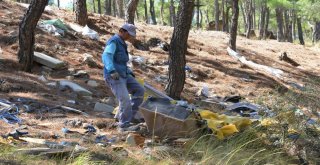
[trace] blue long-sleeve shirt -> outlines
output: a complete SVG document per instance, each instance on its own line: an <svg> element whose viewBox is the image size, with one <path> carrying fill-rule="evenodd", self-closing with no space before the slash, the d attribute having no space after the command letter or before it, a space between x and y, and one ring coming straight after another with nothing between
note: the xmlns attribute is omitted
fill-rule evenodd
<svg viewBox="0 0 320 165"><path fill-rule="evenodd" d="M116 49L116 44L114 42L110 42L112 43L108 44L104 50L102 57L102 61L106 70L110 73L114 71L115 71L114 63L113 60L114 62L114 57Z"/></svg>

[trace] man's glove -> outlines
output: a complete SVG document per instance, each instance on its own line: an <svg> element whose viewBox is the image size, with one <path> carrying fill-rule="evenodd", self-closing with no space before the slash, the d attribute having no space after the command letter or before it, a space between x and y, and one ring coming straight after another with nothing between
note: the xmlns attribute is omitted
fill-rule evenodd
<svg viewBox="0 0 320 165"><path fill-rule="evenodd" d="M118 73L116 72L114 72L110 74L111 78L114 80L119 80L119 76L120 77Z"/></svg>

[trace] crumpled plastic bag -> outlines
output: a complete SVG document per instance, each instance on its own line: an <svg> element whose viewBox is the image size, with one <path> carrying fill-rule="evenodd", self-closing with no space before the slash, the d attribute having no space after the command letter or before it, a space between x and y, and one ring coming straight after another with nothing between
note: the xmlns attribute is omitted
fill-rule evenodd
<svg viewBox="0 0 320 165"><path fill-rule="evenodd" d="M232 135L235 133L239 132L239 131L244 129L251 125L252 121L250 119L242 117L238 117L223 115L225 114L222 115L212 112L208 110L202 110L198 109L199 113L202 119L205 119L207 122L208 127L213 131L218 139L223 139L228 136Z"/></svg>
<svg viewBox="0 0 320 165"><path fill-rule="evenodd" d="M92 39L95 40L99 40L99 36L97 32L91 29L90 29L87 25L83 28L82 35L87 36Z"/></svg>

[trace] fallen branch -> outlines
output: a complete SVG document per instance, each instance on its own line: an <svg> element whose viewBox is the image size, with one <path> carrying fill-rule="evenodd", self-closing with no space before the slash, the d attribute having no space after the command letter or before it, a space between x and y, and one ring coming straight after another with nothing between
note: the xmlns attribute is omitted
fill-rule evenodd
<svg viewBox="0 0 320 165"><path fill-rule="evenodd" d="M242 63L253 69L264 72L268 72L267 73L272 75L282 80L284 73L282 70L274 68L268 66L255 63L253 61L249 61L244 57L242 56L238 53L234 51L229 47L227 49L229 55L240 61Z"/></svg>

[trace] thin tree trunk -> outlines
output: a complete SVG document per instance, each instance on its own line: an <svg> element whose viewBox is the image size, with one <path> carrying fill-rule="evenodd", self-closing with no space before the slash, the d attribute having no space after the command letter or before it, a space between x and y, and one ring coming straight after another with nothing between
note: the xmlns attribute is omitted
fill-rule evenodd
<svg viewBox="0 0 320 165"><path fill-rule="evenodd" d="M252 16L253 21L253 25L252 29L255 30L257 26L256 25L256 5L255 0L253 0L251 1L252 5L252 12L253 18Z"/></svg>
<svg viewBox="0 0 320 165"><path fill-rule="evenodd" d="M285 10L284 13L284 22L285 20L284 33L285 39L289 42L291 41L292 43L292 36L290 36L291 32L290 27L290 23L288 10Z"/></svg>
<svg viewBox="0 0 320 165"><path fill-rule="evenodd" d="M118 14L117 9L116 5L117 7L116 2L116 0L110 0L112 1L113 15L115 18Z"/></svg>
<svg viewBox="0 0 320 165"><path fill-rule="evenodd" d="M134 24L134 20L135 12L136 11L139 0L130 0L128 3L126 10L125 22L127 23Z"/></svg>
<svg viewBox="0 0 320 165"><path fill-rule="evenodd" d="M164 25L165 25L164 18L164 0L161 0L160 14L161 20L161 24Z"/></svg>
<svg viewBox="0 0 320 165"><path fill-rule="evenodd" d="M170 24L173 28L175 25L176 19L175 8L174 4L174 0L170 0L170 11L169 9L170 13Z"/></svg>
<svg viewBox="0 0 320 165"><path fill-rule="evenodd" d="M95 2L95 0L92 0L93 12L94 13L96 13Z"/></svg>
<svg viewBox="0 0 320 165"><path fill-rule="evenodd" d="M222 16L222 23L223 23L222 27L222 31L226 32L226 18L225 5L226 5L225 0L222 0L221 4L221 8L222 12L221 10Z"/></svg>
<svg viewBox="0 0 320 165"><path fill-rule="evenodd" d="M124 13L124 7L123 0L115 0L116 2L117 10L117 14L119 15L116 15L120 18L124 18L125 14Z"/></svg>
<svg viewBox="0 0 320 165"><path fill-rule="evenodd" d="M292 30L293 40L297 39L296 38L296 20L297 20L295 11L296 10L292 9L291 14L292 26Z"/></svg>
<svg viewBox="0 0 320 165"><path fill-rule="evenodd" d="M247 28L248 24L247 26L246 16L243 5L244 5L244 2L242 2L240 6L242 13L244 24L244 32L248 31L247 30Z"/></svg>
<svg viewBox="0 0 320 165"><path fill-rule="evenodd" d="M98 4L98 13L101 14L101 1L99 0L97 0Z"/></svg>
<svg viewBox="0 0 320 165"><path fill-rule="evenodd" d="M238 0L233 0L232 7L232 17L231 26L230 35L229 46L232 50L236 51L236 45L237 29L238 25L239 9Z"/></svg>
<svg viewBox="0 0 320 165"><path fill-rule="evenodd" d="M87 14L86 0L77 0L76 5L76 21L79 25L84 26L87 24L88 17Z"/></svg>
<svg viewBox="0 0 320 165"><path fill-rule="evenodd" d="M144 4L145 14L145 22L148 23L149 22L148 19L148 13L147 6L147 2L148 1L144 0Z"/></svg>
<svg viewBox="0 0 320 165"><path fill-rule="evenodd" d="M250 34L253 26L253 13L252 0L247 0L246 4L247 12L246 19L247 19L246 23L247 21L246 37L249 38L250 38Z"/></svg>
<svg viewBox="0 0 320 165"><path fill-rule="evenodd" d="M219 1L217 0L215 0L215 30L218 31L219 31Z"/></svg>
<svg viewBox="0 0 320 165"><path fill-rule="evenodd" d="M229 32L229 12L231 8L229 7L227 7L226 10L226 22L225 29L226 27L226 32Z"/></svg>
<svg viewBox="0 0 320 165"><path fill-rule="evenodd" d="M319 21L315 23L313 35L313 43L320 41L320 21Z"/></svg>
<svg viewBox="0 0 320 165"><path fill-rule="evenodd" d="M279 42L283 42L284 40L283 25L283 13L282 8L279 7L274 10L276 10L277 26L277 39Z"/></svg>
<svg viewBox="0 0 320 165"><path fill-rule="evenodd" d="M267 4L266 3L268 2L264 1L263 1L261 5L260 17L259 30L259 39L262 39L264 34L265 22L266 18L265 20L266 12L266 6Z"/></svg>
<svg viewBox="0 0 320 165"><path fill-rule="evenodd" d="M265 39L266 39L268 30L269 23L270 17L270 8L268 7L267 6L266 11L265 23L264 32L264 36L263 34L264 38Z"/></svg>
<svg viewBox="0 0 320 165"><path fill-rule="evenodd" d="M306 44L304 42L303 36L303 32L301 24L301 18L299 18L301 17L297 18L297 23L298 33L300 44L302 45Z"/></svg>
<svg viewBox="0 0 320 165"><path fill-rule="evenodd" d="M203 14L201 9L200 11L200 28L202 28L203 18Z"/></svg>
<svg viewBox="0 0 320 165"><path fill-rule="evenodd" d="M112 12L110 11L112 11L111 0L105 0L105 14L107 15L111 15Z"/></svg>
<svg viewBox="0 0 320 165"><path fill-rule="evenodd" d="M209 14L208 7L205 11L206 20L206 24L209 24L210 20L209 19Z"/></svg>
<svg viewBox="0 0 320 165"><path fill-rule="evenodd" d="M73 4L72 7L74 13L75 11L75 0L73 0Z"/></svg>
<svg viewBox="0 0 320 165"><path fill-rule="evenodd" d="M140 20L140 16L138 11L137 8L135 12L136 18L136 20Z"/></svg>
<svg viewBox="0 0 320 165"><path fill-rule="evenodd" d="M169 75L168 84L165 90L168 95L174 99L180 99L181 93L184 87L185 79L186 75L185 74L185 68L186 60L185 56L187 49L187 43L189 32L191 25L194 6L194 0L180 0L179 11L178 9L177 20L176 25L175 25L171 41L171 48L169 52Z"/></svg>
<svg viewBox="0 0 320 165"><path fill-rule="evenodd" d="M201 28L200 27L200 4L199 0L196 0L196 5L197 9L196 16L196 21L197 29Z"/></svg>
<svg viewBox="0 0 320 165"><path fill-rule="evenodd" d="M30 5L27 11L19 25L19 48L18 55L19 63L23 64L22 65L22 68L24 71L31 72L32 66L33 66L34 46L35 40L34 33L37 23L39 20L44 10L46 5L48 4L48 0L33 0Z"/></svg>
<svg viewBox="0 0 320 165"><path fill-rule="evenodd" d="M60 0L57 0L57 5L59 9L60 7Z"/></svg>
<svg viewBox="0 0 320 165"><path fill-rule="evenodd" d="M156 25L157 24L155 12L154 5L154 0L149 0L150 2L150 12L153 26L154 25Z"/></svg>

